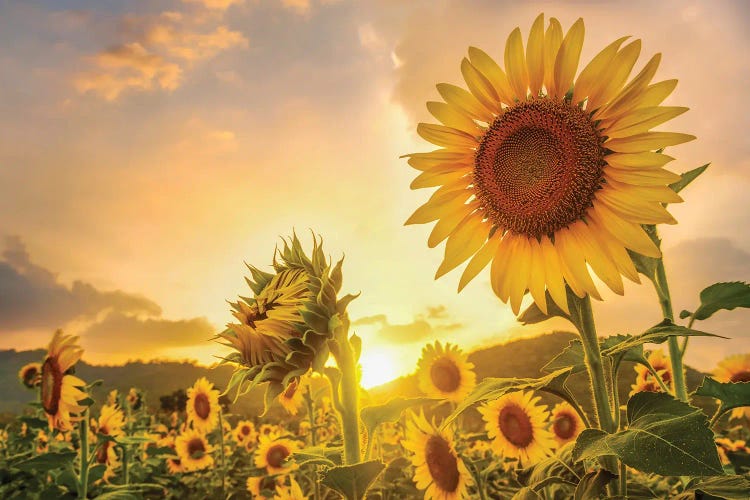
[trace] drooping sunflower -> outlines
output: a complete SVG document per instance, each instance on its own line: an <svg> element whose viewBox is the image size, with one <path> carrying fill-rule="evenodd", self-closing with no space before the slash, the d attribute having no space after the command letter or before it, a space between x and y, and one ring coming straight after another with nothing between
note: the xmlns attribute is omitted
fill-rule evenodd
<svg viewBox="0 0 750 500"><path fill-rule="evenodd" d="M80 413L86 408L77 403L88 396L81 388L86 386L84 381L67 372L78 362L84 351L76 344L78 337L63 334L62 330L57 330L54 334L48 348L48 353L42 365L40 386L41 394L41 401L51 429L55 428L62 431L72 430L71 422L77 417L71 417L71 413Z"/></svg>
<svg viewBox="0 0 750 500"><path fill-rule="evenodd" d="M568 402L558 403L552 410L551 415L551 424L550 428L558 445L558 448L570 442L575 440L585 427L581 417Z"/></svg>
<svg viewBox="0 0 750 500"><path fill-rule="evenodd" d="M248 443L254 443L257 439L258 434L256 430L253 422L249 420L244 420L238 422L234 430L234 436L237 443L247 446Z"/></svg>
<svg viewBox="0 0 750 500"><path fill-rule="evenodd" d="M194 429L188 429L179 436L175 438L175 449L181 465L185 471L192 471L204 469L213 465L214 461L211 455L213 448L208 442L204 434Z"/></svg>
<svg viewBox="0 0 750 500"><path fill-rule="evenodd" d="M288 486L278 485L276 488L276 494L274 495L273 500L307 500L308 496L305 495L300 486L294 479L290 477L290 485Z"/></svg>
<svg viewBox="0 0 750 500"><path fill-rule="evenodd" d="M290 455L300 447L298 442L287 438L273 439L261 435L258 448L255 455L254 463L257 468L265 468L269 474L277 474L286 473L293 469L293 465L286 465L285 462Z"/></svg>
<svg viewBox="0 0 750 500"><path fill-rule="evenodd" d="M111 406L115 406L119 405L119 393L117 389L113 389L108 393L107 400L107 405Z"/></svg>
<svg viewBox="0 0 750 500"><path fill-rule="evenodd" d="M474 365L467 361L466 355L456 346L446 342L444 347L438 340L434 344L428 344L423 348L421 357L418 363L418 381L419 389L428 396L446 399L453 402L459 402L465 398L476 385L476 376L473 371Z"/></svg>
<svg viewBox="0 0 750 500"><path fill-rule="evenodd" d="M546 429L548 413L546 407L536 405L541 397L534 397L533 392L518 391L509 393L480 407L479 411L483 417L488 436L492 440L492 448L495 453L507 458L518 458L525 467L535 463L549 455L551 450L555 445L554 436Z"/></svg>
<svg viewBox="0 0 750 500"><path fill-rule="evenodd" d="M41 382L41 373L42 367L41 363L33 362L25 365L20 369L18 375L19 379L24 386L30 389L32 389L39 386Z"/></svg>
<svg viewBox="0 0 750 500"><path fill-rule="evenodd" d="M584 20L578 19L564 36L559 20L551 18L546 30L540 14L531 27L526 48L518 27L509 35L504 52L504 70L484 51L471 46L460 67L469 90L446 83L436 85L445 102L429 102L426 107L441 124L419 123L417 134L441 149L407 155L411 166L422 172L411 185L412 189L440 187L405 223L409 224L437 222L427 242L431 248L447 239L444 259L437 272L438 278L470 259L459 282L459 291L490 263L492 291L517 314L527 289L538 306L547 313L545 289L560 308L568 312L565 284L579 297L590 296L601 299L587 267L616 293L623 294L622 276L639 283L638 274L626 250L657 258L661 253L640 224L677 223L662 205L682 201L669 186L680 177L662 167L674 158L655 151L694 139L691 135L651 130L688 110L683 107L659 106L675 87L676 79L650 84L662 57L655 54L635 77L627 81L642 49L640 39L622 46L628 37L619 38L596 55L576 77L584 36Z"/></svg>
<svg viewBox="0 0 750 500"><path fill-rule="evenodd" d="M277 398L282 407L291 415L296 415L303 402L303 389L301 385L300 379L293 379L283 392L279 394Z"/></svg>
<svg viewBox="0 0 750 500"><path fill-rule="evenodd" d="M200 377L192 387L187 390L188 401L186 407L188 422L192 422L193 428L203 433L207 433L213 430L218 424L219 412L219 391L214 389L214 384L210 382L204 377Z"/></svg>
<svg viewBox="0 0 750 500"><path fill-rule="evenodd" d="M458 455L455 449L453 431L448 428L441 430L420 414L407 421L406 428L406 437L401 442L405 449L413 453L410 458L415 470L413 478L417 488L425 491L424 499L454 500L468 497L467 487L473 482L470 474L463 461Z"/></svg>
<svg viewBox="0 0 750 500"><path fill-rule="evenodd" d="M729 382L733 383L750 382L750 353L739 354L728 356L718 363L717 367L714 371L714 377L721 382ZM730 418L737 419L745 418L750 420L750 407L740 407L732 410Z"/></svg>

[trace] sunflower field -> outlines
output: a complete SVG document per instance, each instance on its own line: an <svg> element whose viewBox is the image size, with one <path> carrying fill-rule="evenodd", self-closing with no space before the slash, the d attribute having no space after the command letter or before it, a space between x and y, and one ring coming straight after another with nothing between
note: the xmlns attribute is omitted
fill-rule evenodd
<svg viewBox="0 0 750 500"><path fill-rule="evenodd" d="M23 367L17 377L37 397L24 414L0 430L0 497L5 498L159 498L313 500L480 499L750 499L750 353L738 353L720 361L693 392L688 390L683 360L691 337L720 337L723 333L701 331L700 321L750 305L750 285L739 281L716 283L702 290L691 310L675 311L661 252L660 224L676 224L668 206L682 201L680 193L707 170L708 164L682 173L671 172L666 149L696 138L684 133L655 130L688 109L661 105L674 89L677 81L655 79L662 55L654 55L635 73L642 42L619 37L586 62L580 61L585 29L581 18L565 30L557 19L538 15L524 40L518 27L509 34L501 63L474 46L459 64L466 86L437 84L442 101L426 103L437 123L420 123L416 132L437 149L403 155L418 173L410 188L435 190L405 223L434 224L427 245L446 244L436 279L466 263L458 284L459 291L487 268L492 291L526 325L556 317L566 319L578 333L569 345L549 360L538 378L478 378L462 346L439 341L425 345L414 367L419 398L393 394L381 402L363 396L359 355L368 348L353 330L346 308L359 294L343 293L344 260L327 258L321 237L313 234L310 249L293 233L272 254L271 267L248 265L247 287L230 306L231 322L209 345L231 348L220 361L234 370L221 390L205 378L185 382L186 400L171 412L150 410L145 392L136 387L124 394L112 391L103 405L91 398L92 389L104 383L76 377L76 365L84 354L75 336L55 331L44 358ZM602 300L593 277L617 294L624 294L623 278L652 288L663 316L643 319L642 332L628 335L597 331L590 299ZM264 387L264 406L282 405L286 419L263 414L232 414L220 398L243 399L256 387ZM574 375L586 377L585 399L575 395L569 382ZM630 394L621 393L617 382L622 375L632 381Z"/></svg>

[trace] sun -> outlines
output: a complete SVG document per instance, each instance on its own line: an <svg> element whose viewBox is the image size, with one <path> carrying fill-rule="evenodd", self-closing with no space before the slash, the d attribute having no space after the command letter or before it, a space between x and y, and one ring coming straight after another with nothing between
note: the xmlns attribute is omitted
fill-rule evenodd
<svg viewBox="0 0 750 500"><path fill-rule="evenodd" d="M383 384L392 380L399 376L399 370L393 355L381 350L370 350L361 354L360 362L362 369L362 375L361 384L363 388L368 389Z"/></svg>

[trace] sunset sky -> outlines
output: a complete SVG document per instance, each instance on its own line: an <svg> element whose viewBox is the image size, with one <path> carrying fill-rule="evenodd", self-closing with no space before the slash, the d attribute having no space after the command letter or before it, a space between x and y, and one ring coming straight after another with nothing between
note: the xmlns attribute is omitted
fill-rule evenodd
<svg viewBox="0 0 750 500"><path fill-rule="evenodd" d="M55 327L80 335L88 363L120 363L134 358L177 357L209 362L221 349L208 339L231 319L226 301L247 293L244 262L267 267L279 238L296 230L309 246L311 229L324 237L326 250L335 259L345 253L344 290L363 294L349 307L355 330L364 340L365 385L413 370L422 345L440 338L468 349L569 325L554 321L532 328L519 326L509 308L494 297L485 273L456 295L459 271L433 281L443 251L425 245L432 225L404 227L403 222L431 193L408 189L415 173L399 155L432 149L414 133L418 122L428 119L425 102L438 99L437 82L461 84L460 61L472 44L501 60L507 34L519 25L525 38L538 12L559 18L565 30L580 16L587 24L582 65L613 39L625 34L644 40L637 71L654 52L664 54L657 79L679 78L680 84L665 104L691 107L689 112L669 122L668 130L695 134L698 140L667 151L678 159L669 166L678 173L712 161L709 171L684 192L685 203L670 208L680 224L663 228L665 254L677 311L697 306L699 290L719 280L750 280L750 153L747 83L750 79L750 4L743 1L518 2L273 0L56 1L1 2L0 7L0 281L0 349L45 347ZM651 286L628 284L624 299L608 292L595 306L600 334L638 333L662 318ZM725 354L750 350L750 313L732 310L696 326L733 339L693 341L686 361L708 371Z"/></svg>

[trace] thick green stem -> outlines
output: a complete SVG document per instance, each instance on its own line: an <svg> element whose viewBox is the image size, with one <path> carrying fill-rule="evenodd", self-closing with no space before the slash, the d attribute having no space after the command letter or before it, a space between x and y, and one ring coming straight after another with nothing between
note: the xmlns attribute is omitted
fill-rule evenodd
<svg viewBox="0 0 750 500"><path fill-rule="evenodd" d="M681 350L679 344L678 338L674 336L670 336L668 342L670 357L672 368L674 393L676 397L682 401L687 402L688 398ZM664 317L673 322L674 316L672 303L664 265L663 258L657 260L656 279L655 285Z"/></svg>
<svg viewBox="0 0 750 500"><path fill-rule="evenodd" d="M79 493L80 499L86 499L88 492L89 453L88 439L89 427L89 411L88 408L84 411L79 429L80 443L80 472L79 477L80 489Z"/></svg>
<svg viewBox="0 0 750 500"><path fill-rule="evenodd" d="M336 361L341 373L341 380L339 385L340 397L342 429L344 444L344 459L346 464L355 464L361 462L360 439L359 404L359 387L356 361L354 351L348 338L348 333L346 329L342 328L336 338L338 345Z"/></svg>
<svg viewBox="0 0 750 500"><path fill-rule="evenodd" d="M129 484L129 472L130 452L129 445L125 444L122 446L123 450L123 460L122 464L123 468L123 480L125 485ZM131 408L128 402L126 405L126 436L130 437L132 429L132 415Z"/></svg>
<svg viewBox="0 0 750 500"><path fill-rule="evenodd" d="M221 468L222 497L225 497L226 485L226 461L225 452L224 437L223 416L223 412L219 408L219 424L220 446Z"/></svg>

